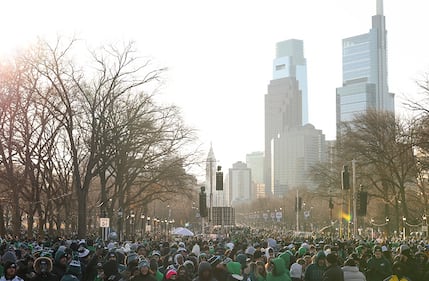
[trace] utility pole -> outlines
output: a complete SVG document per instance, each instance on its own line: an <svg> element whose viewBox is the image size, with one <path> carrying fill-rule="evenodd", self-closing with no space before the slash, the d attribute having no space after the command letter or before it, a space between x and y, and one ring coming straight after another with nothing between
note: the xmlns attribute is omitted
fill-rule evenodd
<svg viewBox="0 0 429 281"><path fill-rule="evenodd" d="M212 229L213 225L213 170L213 159L210 159L209 166L210 172L209 170L210 184L210 194L209 205L210 215L209 219L210 225L210 229Z"/></svg>
<svg viewBox="0 0 429 281"><path fill-rule="evenodd" d="M352 188L353 208L353 237L356 238L357 232L357 221L358 223L357 216L357 200L356 181L356 161L354 158L352 161Z"/></svg>
<svg viewBox="0 0 429 281"><path fill-rule="evenodd" d="M296 231L299 232L299 208L300 210L299 201L299 191L297 187L296 194Z"/></svg>

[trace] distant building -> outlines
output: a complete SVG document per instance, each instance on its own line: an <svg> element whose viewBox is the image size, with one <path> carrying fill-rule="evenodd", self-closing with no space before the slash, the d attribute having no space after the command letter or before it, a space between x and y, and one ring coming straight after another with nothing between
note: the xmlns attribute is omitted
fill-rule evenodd
<svg viewBox="0 0 429 281"><path fill-rule="evenodd" d="M252 173L250 168L248 168L246 164L240 161L233 164L233 167L229 169L229 193L230 205L235 205L240 203L249 202L252 197L252 184L251 175Z"/></svg>
<svg viewBox="0 0 429 281"><path fill-rule="evenodd" d="M255 199L266 198L265 185L266 184L256 184L256 190Z"/></svg>
<svg viewBox="0 0 429 281"><path fill-rule="evenodd" d="M370 109L394 112L394 94L388 92L387 49L387 34L383 12L383 0L377 0L377 14L372 17L372 28L368 33L344 39L342 43L343 55L342 59L343 83L343 87L337 88L336 95L337 119L337 139L339 139L341 134L341 123L352 121L356 114L364 113Z"/></svg>
<svg viewBox="0 0 429 281"><path fill-rule="evenodd" d="M225 189L222 191L216 191L216 180L217 162L215 156L212 145L207 158L206 165L206 182L205 187L206 185L207 202L207 206L210 207L210 194L213 193L213 207L223 207L227 206L226 195Z"/></svg>
<svg viewBox="0 0 429 281"><path fill-rule="evenodd" d="M252 152L254 153L247 154L246 157L246 161L247 167L251 169L252 173L252 181L256 184L260 184L264 182L264 175L263 177L264 169L264 152Z"/></svg>
<svg viewBox="0 0 429 281"><path fill-rule="evenodd" d="M305 187L312 189L317 186L312 181L310 176L311 168L318 163L326 162L325 141L325 137L321 130L315 129L313 125L309 124L304 126L292 129L286 132L273 141L272 159L274 159L273 172L274 183L272 192L274 196L278 197L284 195L288 188Z"/></svg>
<svg viewBox="0 0 429 281"><path fill-rule="evenodd" d="M274 165L272 156L273 154L273 149L272 145L274 140L278 138L282 134L290 129L300 127L302 122L302 111L301 106L302 102L301 91L299 90L298 81L294 78L279 78L281 79L272 80L268 87L268 92L265 96L265 151L264 174L264 180L267 195L272 194L274 187L275 180L272 167Z"/></svg>

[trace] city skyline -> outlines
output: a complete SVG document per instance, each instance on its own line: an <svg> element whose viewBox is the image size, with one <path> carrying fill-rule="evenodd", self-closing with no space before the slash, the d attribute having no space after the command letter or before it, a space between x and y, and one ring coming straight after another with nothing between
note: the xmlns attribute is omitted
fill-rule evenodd
<svg viewBox="0 0 429 281"><path fill-rule="evenodd" d="M152 58L155 64L168 67L162 98L163 102L174 103L182 108L186 121L198 130L204 147L207 151L212 140L218 160L223 167L231 167L234 162L245 159L246 153L263 150L263 94L270 79L274 43L290 38L299 38L306 42L305 53L308 65L309 121L327 135L327 139L335 139L335 88L341 85L341 39L369 31L370 25L369 19L375 12L375 1L341 1L337 0L317 1L304 0L297 3L290 1L274 1L263 6L253 4L246 1L219 1L214 4L203 4L196 1L171 2L168 10L162 4L147 0L144 6L133 1L125 1L127 5L119 7L108 1L103 2L103 8L97 3L76 2L60 6L57 1L46 1L46 7L28 0L24 11L21 1L1 5L3 13L0 22L5 28L0 31L2 42L0 49L2 55L35 39L38 35L52 39L58 34L73 35L88 41L87 45L98 46L102 43L135 40L142 55ZM389 90L397 94L396 111L401 113L401 95L416 92L414 81L429 69L429 58L425 56L429 41L415 34L425 34L425 27L429 22L424 13L429 7L428 1L414 1L406 3L399 1L385 1L384 11L389 29ZM213 114L206 114L207 104L216 109ZM70 11L64 15L59 9Z"/></svg>

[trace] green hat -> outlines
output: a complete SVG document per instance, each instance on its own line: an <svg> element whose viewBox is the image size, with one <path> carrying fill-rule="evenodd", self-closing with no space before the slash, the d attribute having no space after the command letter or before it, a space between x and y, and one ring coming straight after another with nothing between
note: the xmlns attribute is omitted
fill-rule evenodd
<svg viewBox="0 0 429 281"><path fill-rule="evenodd" d="M243 280L244 278L241 274L241 264L238 262L229 262L227 265L227 269L228 271L232 276L235 280Z"/></svg>

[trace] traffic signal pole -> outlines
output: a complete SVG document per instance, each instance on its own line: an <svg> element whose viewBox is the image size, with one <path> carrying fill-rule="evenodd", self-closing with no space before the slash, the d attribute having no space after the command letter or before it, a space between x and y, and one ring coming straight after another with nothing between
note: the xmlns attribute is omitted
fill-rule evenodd
<svg viewBox="0 0 429 281"><path fill-rule="evenodd" d="M297 187L296 196L296 231L299 232L299 191Z"/></svg>
<svg viewBox="0 0 429 281"><path fill-rule="evenodd" d="M357 221L358 223L357 216L357 200L356 181L356 161L354 158L352 161L352 188L353 208L353 237L356 238L357 234Z"/></svg>

